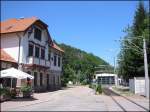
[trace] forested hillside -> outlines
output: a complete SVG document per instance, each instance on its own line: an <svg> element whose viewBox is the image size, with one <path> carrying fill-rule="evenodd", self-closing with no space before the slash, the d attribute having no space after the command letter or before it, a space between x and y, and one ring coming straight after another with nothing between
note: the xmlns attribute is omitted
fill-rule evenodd
<svg viewBox="0 0 150 112"><path fill-rule="evenodd" d="M64 84L68 82L69 81L73 81L74 83L78 82L83 83L89 83L89 82L93 77L94 71L94 67L98 66L99 65L108 65L108 63L102 59L96 56L91 53L88 53L79 49L72 47L68 45L63 44L59 44L55 43L59 46L65 51L63 58L63 70L62 83Z"/></svg>

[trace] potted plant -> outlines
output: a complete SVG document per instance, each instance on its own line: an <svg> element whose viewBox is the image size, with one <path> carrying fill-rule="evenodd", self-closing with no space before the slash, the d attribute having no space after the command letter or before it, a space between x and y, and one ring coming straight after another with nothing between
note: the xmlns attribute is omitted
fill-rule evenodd
<svg viewBox="0 0 150 112"><path fill-rule="evenodd" d="M0 103L1 101L10 100L11 99L11 95L9 89L5 88L0 88Z"/></svg>
<svg viewBox="0 0 150 112"><path fill-rule="evenodd" d="M21 88L22 94L23 92L23 97L26 98L30 98L32 93L32 90L31 86L24 86Z"/></svg>

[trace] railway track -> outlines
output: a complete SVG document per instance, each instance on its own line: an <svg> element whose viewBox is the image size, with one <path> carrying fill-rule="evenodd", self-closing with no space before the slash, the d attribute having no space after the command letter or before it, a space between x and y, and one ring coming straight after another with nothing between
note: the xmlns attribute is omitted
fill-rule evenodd
<svg viewBox="0 0 150 112"><path fill-rule="evenodd" d="M104 88L103 91L107 96L110 96L113 101L120 107L122 111L127 112L128 111L135 111L135 109L133 110L133 108L130 108L133 106L135 106L133 107L139 109L136 111L148 111L149 112L149 109L148 109L137 103L121 95L120 95L108 88ZM129 106L128 107L124 105L124 103L123 102L129 103L128 104Z"/></svg>

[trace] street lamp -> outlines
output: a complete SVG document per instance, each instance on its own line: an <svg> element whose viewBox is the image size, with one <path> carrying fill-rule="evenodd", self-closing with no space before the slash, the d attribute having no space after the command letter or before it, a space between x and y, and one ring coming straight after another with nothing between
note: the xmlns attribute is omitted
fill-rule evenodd
<svg viewBox="0 0 150 112"><path fill-rule="evenodd" d="M143 36L140 36L136 37L136 39L142 39L138 37L142 37L143 39L143 49L140 48L133 43L131 42L129 42L137 48L139 49L135 49L133 50L139 51L140 49L140 53L142 50L144 54L144 64L145 78L145 94L148 99L149 97L149 82L148 69L147 55L146 46L146 40L147 39L143 38ZM127 40L129 39L125 39L123 40ZM135 37L133 38L135 39ZM130 36L130 38L131 38L131 37ZM128 46L127 45L127 47L128 47Z"/></svg>

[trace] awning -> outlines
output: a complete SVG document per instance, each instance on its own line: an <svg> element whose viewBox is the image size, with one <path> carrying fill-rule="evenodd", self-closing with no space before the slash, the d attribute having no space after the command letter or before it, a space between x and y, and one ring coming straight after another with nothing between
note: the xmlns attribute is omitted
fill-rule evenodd
<svg viewBox="0 0 150 112"><path fill-rule="evenodd" d="M7 69L0 71L0 78L13 78L22 79L31 78L29 79L34 79L34 76L29 75L31 74L26 73L14 68L11 68Z"/></svg>

